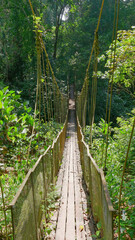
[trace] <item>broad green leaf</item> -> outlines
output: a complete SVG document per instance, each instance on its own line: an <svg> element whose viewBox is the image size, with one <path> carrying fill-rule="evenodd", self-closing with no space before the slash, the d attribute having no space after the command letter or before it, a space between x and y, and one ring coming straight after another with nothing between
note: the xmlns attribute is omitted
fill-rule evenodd
<svg viewBox="0 0 135 240"><path fill-rule="evenodd" d="M97 228L100 229L101 229L101 222L98 222L97 224Z"/></svg>
<svg viewBox="0 0 135 240"><path fill-rule="evenodd" d="M2 109L2 105L3 107L1 100L0 102L0 109Z"/></svg>

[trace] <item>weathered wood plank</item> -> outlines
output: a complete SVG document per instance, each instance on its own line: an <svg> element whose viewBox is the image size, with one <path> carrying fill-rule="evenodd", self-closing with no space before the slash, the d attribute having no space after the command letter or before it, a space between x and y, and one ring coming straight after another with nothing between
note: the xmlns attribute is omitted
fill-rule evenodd
<svg viewBox="0 0 135 240"><path fill-rule="evenodd" d="M79 172L81 177L80 180L81 193L82 205L83 214L84 222L85 238L87 240L91 240L94 238L90 237L95 234L94 226L92 218L92 215L89 216L88 211L88 207L90 212L90 206L88 206L87 197L86 193L85 192L84 187L87 188L85 187L87 186L83 186L82 179L82 171L81 166L79 160L77 164L78 169L78 173Z"/></svg>
<svg viewBox="0 0 135 240"><path fill-rule="evenodd" d="M63 161L59 171L57 182L57 192L60 197L62 196L62 192L63 182L65 172L66 162L64 158ZM50 222L51 224L51 228L52 230L48 238L47 236L47 239L50 240L55 240L56 230L57 223L59 212L57 209L53 212L53 217L52 215ZM61 203L61 198L60 198L57 203L58 208L60 209ZM65 146L64 154L67 155L67 149Z"/></svg>
<svg viewBox="0 0 135 240"><path fill-rule="evenodd" d="M77 144L77 136L75 136L75 141L76 151L74 153L74 163L75 179L75 200L76 216L76 232L77 240L80 240L85 239L84 224L83 212L82 205L82 201L80 189L80 178L77 165L77 161L79 158L78 152L79 150Z"/></svg>
<svg viewBox="0 0 135 240"><path fill-rule="evenodd" d="M58 240L63 240L65 239L65 235L66 219L67 204L68 184L68 172L69 160L68 153L69 149L69 145L67 143L67 153L65 150L65 156L63 156L68 158L63 160L67 161L65 163L65 168L63 181L62 186L62 193L60 207L58 218L57 228L56 231L56 235L55 239Z"/></svg>
<svg viewBox="0 0 135 240"><path fill-rule="evenodd" d="M67 216L66 233L66 240L76 239L75 238L75 221L74 204L74 179L73 174L74 176L73 159L73 150L74 152L73 145L73 140L74 142L73 135L70 140L70 150L69 154L70 158L69 175L68 192L68 196L67 211Z"/></svg>

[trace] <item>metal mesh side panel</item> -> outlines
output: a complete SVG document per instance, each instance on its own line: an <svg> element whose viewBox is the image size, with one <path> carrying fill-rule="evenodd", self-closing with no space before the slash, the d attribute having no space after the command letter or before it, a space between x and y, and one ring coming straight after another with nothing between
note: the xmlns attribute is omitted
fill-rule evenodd
<svg viewBox="0 0 135 240"><path fill-rule="evenodd" d="M25 179L25 183L23 187L23 189L21 189L18 197L15 203L11 205L11 209L12 213L13 224L14 240L27 240L29 235L29 240L36 240L36 229L35 220L34 209L33 194L32 185L31 170L29 174L28 173Z"/></svg>
<svg viewBox="0 0 135 240"><path fill-rule="evenodd" d="M82 166L83 174L84 172L84 162L83 149L83 144L81 140L81 135L79 127L78 130L78 137L79 143L78 141L80 153L80 158Z"/></svg>
<svg viewBox="0 0 135 240"><path fill-rule="evenodd" d="M104 239L107 240L112 240L113 238L113 214L114 210L111 202L110 199L109 193L107 189L107 185L105 180L104 175L100 169L98 167L95 162L92 158L90 154L87 146L83 140L83 137L80 125L78 122L77 130L79 147L80 151L80 155L83 173L86 184L89 190L92 209L93 215L95 220L97 221L101 221Z"/></svg>
<svg viewBox="0 0 135 240"><path fill-rule="evenodd" d="M91 178L92 194L92 200L91 198L92 207L95 219L96 220L98 221L101 220L102 207L101 196L101 181L100 174L95 166L95 165L91 160L91 165L90 163L91 169Z"/></svg>
<svg viewBox="0 0 135 240"><path fill-rule="evenodd" d="M62 158L63 153L65 140L64 137L65 134L64 133L65 128L64 128L62 133L61 133L59 137L60 145L60 163Z"/></svg>
<svg viewBox="0 0 135 240"><path fill-rule="evenodd" d="M57 175L59 168L59 139L56 139L58 140L54 143L53 148L53 183L55 183L55 178Z"/></svg>
<svg viewBox="0 0 135 240"><path fill-rule="evenodd" d="M60 158L60 163L63 155L63 153L65 143L66 133L67 123L67 119L64 125L64 127L59 136L59 142L60 146L59 144Z"/></svg>
<svg viewBox="0 0 135 240"><path fill-rule="evenodd" d="M88 188L89 188L90 176L90 166L89 159L87 153L87 149L85 145L83 143L83 156L84 170L84 176L85 182Z"/></svg>
<svg viewBox="0 0 135 240"><path fill-rule="evenodd" d="M112 240L110 236L113 236L113 221L112 223L113 215L113 211L109 211L107 200L106 200L108 196L105 196L106 187L104 183L102 181L102 187L101 198L103 211L102 212L102 224L104 231L104 238L107 240Z"/></svg>
<svg viewBox="0 0 135 240"><path fill-rule="evenodd" d="M50 185L52 182L53 178L53 174L52 169L53 159L52 148L50 147L47 152L43 157L44 170L45 180L44 178L45 184L45 196L49 190Z"/></svg>
<svg viewBox="0 0 135 240"><path fill-rule="evenodd" d="M10 205L12 214L12 220L14 240L38 240L38 228L40 226L42 215L41 207L44 203L46 207L46 201L47 193L49 192L51 183L55 183L55 178L57 174L59 169L59 165L61 160L64 147L66 132L67 122L67 118L64 127L60 134L54 143L52 147L49 147L45 154L40 157L37 162L34 166L32 170L30 170L22 184L14 199Z"/></svg>
<svg viewBox="0 0 135 240"><path fill-rule="evenodd" d="M41 209L43 202L43 201L45 198L44 182L43 169L43 165L42 158L40 158L40 159L34 167L32 173L33 186L34 196L35 213L36 219L37 227L39 227L41 222L42 216L42 207Z"/></svg>
<svg viewBox="0 0 135 240"><path fill-rule="evenodd" d="M62 158L61 154L61 150L60 146L61 148L60 139L60 135L59 135L58 139L57 143L58 141L57 152L57 166L58 166L57 170L57 174L58 174L59 168L61 161L61 156Z"/></svg>

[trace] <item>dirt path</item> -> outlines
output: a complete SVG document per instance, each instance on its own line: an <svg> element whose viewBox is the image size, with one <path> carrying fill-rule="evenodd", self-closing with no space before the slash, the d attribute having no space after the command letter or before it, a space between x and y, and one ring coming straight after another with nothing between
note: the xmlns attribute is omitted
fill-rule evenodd
<svg viewBox="0 0 135 240"><path fill-rule="evenodd" d="M59 188L59 192L61 197L59 201L59 209L54 216L52 220L56 222L56 228L55 232L52 232L51 236L46 239L65 240L78 240L85 239L90 240L94 238L90 237L94 234L94 225L92 220L92 216L88 216L88 207L87 196L85 192L85 187L82 182L83 180L81 167L80 162L80 155L78 147L77 135L76 128L75 103L73 96L73 91L71 91L69 103L69 118L68 122L67 135L63 156L63 161L59 173L57 184Z"/></svg>

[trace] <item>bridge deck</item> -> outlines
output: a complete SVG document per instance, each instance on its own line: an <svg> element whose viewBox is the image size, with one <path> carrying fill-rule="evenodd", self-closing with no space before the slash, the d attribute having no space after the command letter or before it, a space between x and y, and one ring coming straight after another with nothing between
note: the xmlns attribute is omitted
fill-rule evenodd
<svg viewBox="0 0 135 240"><path fill-rule="evenodd" d="M94 230L94 225L92 220L92 216L88 218L88 207L87 198L82 181L82 174L80 162L80 156L78 147L76 127L75 108L75 103L73 99L69 99L69 118L67 131L67 135L64 152L62 165L60 169L57 184L59 187L60 195L61 197L59 201L59 209L55 215L53 221L55 220L56 224L56 228L55 232L52 232L51 237L46 239L65 240L79 240L86 239L90 240L94 238L90 237L95 233Z"/></svg>

